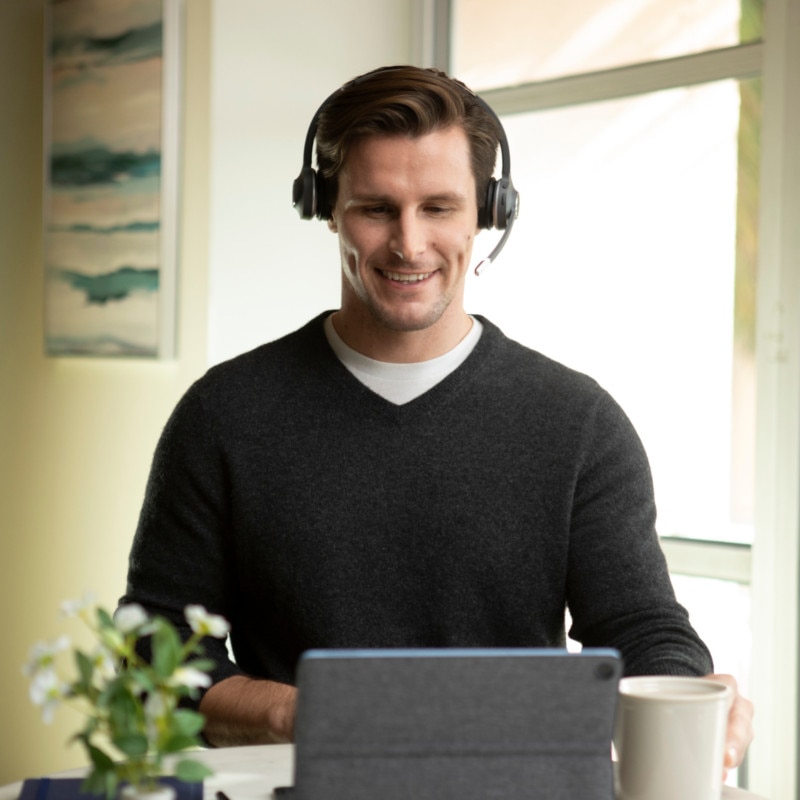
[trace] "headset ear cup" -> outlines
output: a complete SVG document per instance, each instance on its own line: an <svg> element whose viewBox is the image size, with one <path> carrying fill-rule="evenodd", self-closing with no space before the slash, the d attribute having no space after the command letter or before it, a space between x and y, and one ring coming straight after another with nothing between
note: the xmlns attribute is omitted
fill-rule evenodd
<svg viewBox="0 0 800 800"><path fill-rule="evenodd" d="M315 172L315 190L316 204L315 213L317 218L323 221L331 219L332 209L329 201L328 192L328 183L320 172Z"/></svg>
<svg viewBox="0 0 800 800"><path fill-rule="evenodd" d="M495 197L497 186L497 180L491 179L487 186L484 205L479 209L478 216L478 227L481 229L491 229L495 223L494 217L495 203Z"/></svg>
<svg viewBox="0 0 800 800"><path fill-rule="evenodd" d="M316 174L314 169L310 167L303 167L301 173L295 180L293 184L293 195L292 197L293 205L302 219L310 220L315 216L317 201L316 182L317 184Z"/></svg>
<svg viewBox="0 0 800 800"><path fill-rule="evenodd" d="M511 181L510 177L502 177L496 184L494 192L493 221L495 227L503 230L507 228L517 213L518 205L518 196L516 190Z"/></svg>

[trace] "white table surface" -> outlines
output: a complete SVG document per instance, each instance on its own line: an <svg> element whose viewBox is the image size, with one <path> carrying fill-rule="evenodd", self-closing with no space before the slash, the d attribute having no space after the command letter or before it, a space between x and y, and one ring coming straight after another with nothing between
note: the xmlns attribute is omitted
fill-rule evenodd
<svg viewBox="0 0 800 800"><path fill-rule="evenodd" d="M208 764L216 773L204 783L204 800L215 800L215 793L220 789L232 800L270 800L272 789L277 786L291 785L293 775L293 745L265 745L207 750L192 755ZM731 787L724 787L721 800L765 800L758 795ZM0 800L17 800L21 787L21 781L0 788ZM82 769L53 774L49 777L68 777L82 774Z"/></svg>

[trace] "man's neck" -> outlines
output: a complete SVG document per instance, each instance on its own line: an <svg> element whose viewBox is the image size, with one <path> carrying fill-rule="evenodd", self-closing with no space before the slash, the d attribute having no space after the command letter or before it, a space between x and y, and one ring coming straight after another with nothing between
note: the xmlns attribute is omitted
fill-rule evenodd
<svg viewBox="0 0 800 800"><path fill-rule="evenodd" d="M472 318L463 310L458 314L452 314L441 318L433 325L425 329L409 331L392 330L369 321L351 319L350 315L341 311L334 313L332 320L337 334L350 348L372 359L389 363L417 363L436 358L452 350L468 333L472 326Z"/></svg>

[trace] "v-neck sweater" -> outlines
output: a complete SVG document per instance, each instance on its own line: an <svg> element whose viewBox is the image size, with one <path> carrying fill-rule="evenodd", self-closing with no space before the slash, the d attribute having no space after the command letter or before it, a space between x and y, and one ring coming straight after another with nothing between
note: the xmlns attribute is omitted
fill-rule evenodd
<svg viewBox="0 0 800 800"><path fill-rule="evenodd" d="M408 363L399 363L379 361L362 354L348 346L337 333L331 315L325 319L324 328L327 340L339 359L350 372L375 393L396 404L401 404L414 399L430 389L461 364L468 356L481 336L482 328L480 321L472 318L472 325L466 336L453 348L445 354L424 361Z"/></svg>
<svg viewBox="0 0 800 800"><path fill-rule="evenodd" d="M132 550L125 602L137 602L181 625L186 604L198 603L230 620L233 662L221 642L207 641L207 654L216 661L215 682L237 673L294 684L298 658L305 649L335 647L563 647L567 606L572 620L570 635L585 646L616 647L623 656L626 674L704 674L712 671L711 657L675 598L655 529L656 512L649 466L641 442L620 406L593 380L511 340L483 317L483 334L469 357L438 384L408 404L396 405L370 391L341 365L322 330L326 312L291 334L212 368L180 400L159 441Z"/></svg>

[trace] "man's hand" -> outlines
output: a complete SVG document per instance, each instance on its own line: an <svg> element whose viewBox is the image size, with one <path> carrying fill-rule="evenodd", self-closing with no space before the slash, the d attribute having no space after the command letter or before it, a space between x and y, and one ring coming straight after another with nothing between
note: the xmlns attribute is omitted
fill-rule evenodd
<svg viewBox="0 0 800 800"><path fill-rule="evenodd" d="M752 726L754 711L752 703L747 699L740 695L736 679L732 675L718 674L707 675L706 678L729 685L733 692L733 700L729 714L723 770L726 778L728 771L737 767L741 764L754 735Z"/></svg>
<svg viewBox="0 0 800 800"><path fill-rule="evenodd" d="M272 681L251 679L243 676L232 676L212 686L204 696L200 704L200 710L206 717L204 734L210 743L217 746L231 746L260 744L285 743L293 741L297 696L296 687Z"/></svg>

